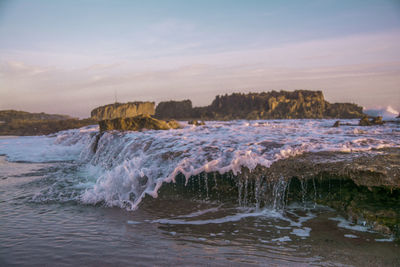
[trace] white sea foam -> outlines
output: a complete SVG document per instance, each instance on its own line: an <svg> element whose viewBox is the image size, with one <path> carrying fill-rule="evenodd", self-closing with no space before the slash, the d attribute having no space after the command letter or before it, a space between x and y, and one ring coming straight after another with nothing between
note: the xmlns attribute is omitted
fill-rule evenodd
<svg viewBox="0 0 400 267"><path fill-rule="evenodd" d="M371 232L370 227L362 225L356 224L354 224L347 220L341 217L337 217L333 218L329 218L330 220L337 221L338 223L338 227L339 227L350 230L362 232Z"/></svg>
<svg viewBox="0 0 400 267"><path fill-rule="evenodd" d="M30 136L15 138L0 139L0 154L3 154L7 156L7 160L12 161L18 161L39 163L63 161L80 160L82 152L86 151L91 142L93 136L89 133L99 131L97 126L90 127L59 132L57 135L41 136Z"/></svg>
<svg viewBox="0 0 400 267"><path fill-rule="evenodd" d="M117 206L129 209L135 209L146 194L157 197L158 189L166 182L174 182L176 177L180 172L188 179L203 172L218 172L222 174L231 171L235 174L239 173L244 165L251 170L258 165L268 167L275 161L306 152L331 151L341 151L345 152L366 151L376 148L400 146L400 129L395 123L377 127L344 126L339 128L331 128L335 120L274 120L272 121L250 121L207 122L205 126L198 127L190 126L178 130L133 132L112 132L104 133L99 140L96 152L92 151L98 130L96 126L61 132L52 136L24 137L9 139L0 139L0 154L5 154L9 160L34 162L77 161L83 169L84 175L90 178L77 182L78 188L84 189L79 199L84 203L93 204L101 202L108 206ZM356 124L357 120L350 120L344 122Z"/></svg>
<svg viewBox="0 0 400 267"><path fill-rule="evenodd" d="M298 236L303 238L308 237L310 236L311 228L307 227L303 227L305 228L296 228L292 230L291 234Z"/></svg>
<svg viewBox="0 0 400 267"><path fill-rule="evenodd" d="M197 220L193 220L171 219L161 219L153 220L152 223L168 224L177 225L199 225L216 224L220 224L239 221L245 218L254 217L276 218L283 219L283 215L277 211L265 209L258 212L254 212L250 211L245 213L239 213L232 215L227 216L220 218L211 219Z"/></svg>
<svg viewBox="0 0 400 267"><path fill-rule="evenodd" d="M357 236L352 234L345 234L344 237L349 238L355 239L360 237Z"/></svg>

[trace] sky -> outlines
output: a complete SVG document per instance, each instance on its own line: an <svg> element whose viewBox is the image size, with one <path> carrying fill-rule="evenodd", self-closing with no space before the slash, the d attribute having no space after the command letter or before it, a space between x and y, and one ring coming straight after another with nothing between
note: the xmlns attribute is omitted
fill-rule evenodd
<svg viewBox="0 0 400 267"><path fill-rule="evenodd" d="M97 106L115 102L142 101L159 101L191 99L195 107L209 105L217 94L301 89L322 90L326 99L331 102L352 102L367 108L377 108L389 106L400 111L400 0L311 0L307 1L237 0L148 0L144 1L128 0L57 0L0 0L0 109L14 109L35 112L66 114L82 118L90 116L90 111Z"/></svg>

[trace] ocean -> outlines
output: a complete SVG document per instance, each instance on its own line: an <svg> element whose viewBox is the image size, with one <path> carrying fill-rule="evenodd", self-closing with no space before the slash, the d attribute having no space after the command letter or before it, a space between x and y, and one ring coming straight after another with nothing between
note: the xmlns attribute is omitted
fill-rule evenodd
<svg viewBox="0 0 400 267"><path fill-rule="evenodd" d="M184 125L183 129L162 131L151 130L140 132L107 132L100 135L98 126L90 126L46 136L0 138L0 266L69 266L78 264L92 266L165 266L174 265L251 266L255 265L268 266L400 266L400 247L394 236L376 231L363 221L352 222L342 213L310 199L292 201L288 195L289 180L275 179L263 187L259 175L268 182L268 173L250 175L259 165L267 169L276 162L305 154L327 152L350 158L382 154L386 148L400 149L400 126L396 123L367 127L345 125L337 128L332 127L334 120L279 120L253 121L240 120L221 122L206 122L205 126ZM345 124L357 124L357 120L341 120Z"/></svg>

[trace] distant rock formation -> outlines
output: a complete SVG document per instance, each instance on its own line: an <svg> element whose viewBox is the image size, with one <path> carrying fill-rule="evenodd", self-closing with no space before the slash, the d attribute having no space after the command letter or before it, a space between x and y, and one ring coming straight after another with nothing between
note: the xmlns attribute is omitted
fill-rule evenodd
<svg viewBox="0 0 400 267"><path fill-rule="evenodd" d="M8 122L0 124L0 135L21 136L46 135L69 129L80 128L88 125L92 125L96 124L96 121L89 119L81 119L83 120L75 119L64 119L60 120L39 120L35 121L25 120L15 120Z"/></svg>
<svg viewBox="0 0 400 267"><path fill-rule="evenodd" d="M54 114L38 113L32 113L23 111L9 110L1 110L0 113L0 121L4 123L8 123L12 121L19 120L29 121L56 120L61 120L72 119L72 117L65 115Z"/></svg>
<svg viewBox="0 0 400 267"><path fill-rule="evenodd" d="M104 120L108 120L118 118L123 118L132 117L140 115L155 115L155 102L129 102L127 103L117 103L101 106L96 108L91 111L91 118L99 121Z"/></svg>
<svg viewBox="0 0 400 267"><path fill-rule="evenodd" d="M138 115L138 116L126 118L118 118L109 120L105 120L99 121L100 132L103 132L109 130L132 131L140 131L144 129L153 130L162 130L175 129L180 128L179 123L173 120L169 121L158 120L148 115Z"/></svg>
<svg viewBox="0 0 400 267"><path fill-rule="evenodd" d="M88 119L79 120L66 115L39 113L31 113L23 111L9 110L2 110L0 113L0 135L30 136L35 135L46 135L58 132L59 131L75 128L79 128L84 126L96 124L96 121Z"/></svg>
<svg viewBox="0 0 400 267"><path fill-rule="evenodd" d="M220 120L247 119L251 120L258 119L301 119L305 118L310 119L333 118L360 118L364 115L361 107L355 104L347 103L336 103L332 104L326 101L321 91L297 90L292 92L286 91L276 91L244 94L240 93L236 93L229 95L217 96L209 106L192 108L192 104L190 100L160 102L156 109L156 117L166 119L189 119Z"/></svg>
<svg viewBox="0 0 400 267"><path fill-rule="evenodd" d="M181 101L172 101L160 102L157 106L155 112L155 117L159 119L166 119L171 118L184 120L185 119L189 119L192 117L192 113L193 109L191 100L185 100Z"/></svg>

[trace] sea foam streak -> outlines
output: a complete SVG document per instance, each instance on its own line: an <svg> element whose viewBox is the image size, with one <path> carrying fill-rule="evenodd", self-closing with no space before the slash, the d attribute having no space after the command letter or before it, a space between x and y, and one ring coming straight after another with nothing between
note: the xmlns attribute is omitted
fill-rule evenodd
<svg viewBox="0 0 400 267"><path fill-rule="evenodd" d="M79 201L89 204L102 202L109 206L117 206L129 209L135 209L146 194L156 197L159 189L164 182L173 182L177 174L182 173L187 179L193 175L197 175L203 172L218 172L222 174L231 171L236 174L245 166L252 169L259 165L268 167L275 161L306 152L329 151L366 151L376 148L400 146L399 127L395 124L373 127L344 126L339 128L332 128L333 120L278 120L274 121L247 121L209 122L204 126L192 126L186 125L183 129L163 131L123 132L105 132L98 142L97 151L93 153L93 146L98 130L96 126L61 132L55 136L27 137L0 140L0 154L5 154L9 160L16 161L48 162L61 161L74 161L84 168L85 175L93 177L84 181L78 179L74 188L79 191ZM348 122L356 124L356 120Z"/></svg>

